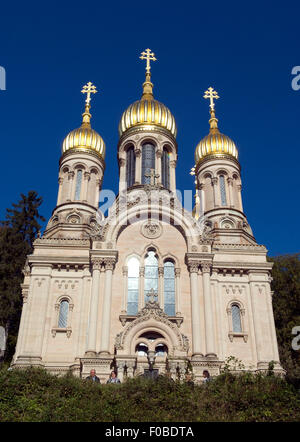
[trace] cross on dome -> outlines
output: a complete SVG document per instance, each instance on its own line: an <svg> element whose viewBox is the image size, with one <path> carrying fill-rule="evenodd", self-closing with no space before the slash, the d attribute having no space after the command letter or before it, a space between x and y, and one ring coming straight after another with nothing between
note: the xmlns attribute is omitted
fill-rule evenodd
<svg viewBox="0 0 300 442"><path fill-rule="evenodd" d="M150 68L151 70L150 61L156 61L155 55L148 47L146 50L142 52L140 57L139 58L143 60L145 59L146 61L146 73L149 74L150 74Z"/></svg>
<svg viewBox="0 0 300 442"><path fill-rule="evenodd" d="M214 100L215 99L221 98L217 95L219 94L211 87L209 87L207 91L206 90L203 97L206 99L210 98L210 107L213 112L214 109L214 105L215 107Z"/></svg>
<svg viewBox="0 0 300 442"><path fill-rule="evenodd" d="M80 93L87 94L85 102L87 106L90 106L91 97L91 93L97 93L96 86L94 85L90 82L89 82L85 85L84 85Z"/></svg>

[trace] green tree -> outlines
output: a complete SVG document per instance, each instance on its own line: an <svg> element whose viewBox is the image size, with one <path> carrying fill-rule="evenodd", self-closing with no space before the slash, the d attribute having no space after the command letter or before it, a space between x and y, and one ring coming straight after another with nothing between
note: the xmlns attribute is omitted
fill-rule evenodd
<svg viewBox="0 0 300 442"><path fill-rule="evenodd" d="M0 325L4 327L6 331L7 341L7 348L5 354L5 360L11 359L16 343L22 306L21 285L23 278L22 270L25 264L27 255L33 251L33 242L37 235L41 227L38 221L45 221L44 217L39 214L39 208L42 203L42 198L38 196L35 191L29 191L27 195L21 194L21 198L18 204L13 204L11 209L7 209L6 220L1 222L0 231Z"/></svg>
<svg viewBox="0 0 300 442"><path fill-rule="evenodd" d="M279 351L281 362L284 368L287 372L287 378L300 386L300 350L296 350L292 348L292 340L294 337L292 334L293 327L300 325L300 254L294 254L292 255L283 255L268 259L274 263L272 273L273 280L271 286L274 292L273 297L273 306Z"/></svg>

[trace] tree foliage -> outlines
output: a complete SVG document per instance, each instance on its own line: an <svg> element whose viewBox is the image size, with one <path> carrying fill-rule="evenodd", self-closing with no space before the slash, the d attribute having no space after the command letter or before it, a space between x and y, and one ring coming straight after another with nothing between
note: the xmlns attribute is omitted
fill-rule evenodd
<svg viewBox="0 0 300 442"><path fill-rule="evenodd" d="M275 323L279 348L280 359L284 369L287 371L287 377L298 385L300 385L300 350L296 350L292 348L292 341L294 337L291 330L296 326L300 326L300 254L295 254L291 255L283 255L268 259L274 263L272 273L273 280L271 286L273 293L273 306Z"/></svg>
<svg viewBox="0 0 300 442"><path fill-rule="evenodd" d="M45 220L39 213L39 208L42 203L42 198L38 196L35 191L29 191L27 195L21 194L21 199L17 204L13 204L11 209L7 209L6 220L1 222L0 231L0 325L5 328L7 337L7 350L5 354L5 359L9 360L13 354L17 336L22 305L21 286L23 279L22 271L25 264L27 255L31 253L33 249L33 242L37 234L41 227L39 221Z"/></svg>

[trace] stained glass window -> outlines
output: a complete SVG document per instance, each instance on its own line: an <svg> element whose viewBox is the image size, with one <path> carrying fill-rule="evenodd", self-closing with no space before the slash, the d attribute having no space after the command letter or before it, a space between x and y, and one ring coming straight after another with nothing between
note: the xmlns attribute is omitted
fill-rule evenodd
<svg viewBox="0 0 300 442"><path fill-rule="evenodd" d="M143 145L142 150L142 184L150 184L150 176L146 178L145 173L146 175L150 175L151 169L155 169L155 149L154 145L153 145L149 143Z"/></svg>
<svg viewBox="0 0 300 442"><path fill-rule="evenodd" d="M237 332L238 333L242 332L241 320L240 309L238 305L234 304L233 304L231 308L232 316L232 322L233 332Z"/></svg>
<svg viewBox="0 0 300 442"><path fill-rule="evenodd" d="M60 304L59 314L58 325L59 328L65 328L67 327L67 323L69 307L69 303L67 300L63 300Z"/></svg>
<svg viewBox="0 0 300 442"><path fill-rule="evenodd" d="M156 294L158 291L158 261L155 255L155 251L149 251L146 258L145 259L145 264L144 287L144 295L145 303L146 303L150 300L148 299L147 294L153 289Z"/></svg>
<svg viewBox="0 0 300 442"><path fill-rule="evenodd" d="M164 264L164 310L167 315L171 316L175 316L175 274L174 263L171 261L166 261Z"/></svg>
<svg viewBox="0 0 300 442"><path fill-rule="evenodd" d="M225 179L223 175L221 175L219 176L220 184L220 188L221 200L221 204L222 206L226 206L227 205L226 194L225 183Z"/></svg>
<svg viewBox="0 0 300 442"><path fill-rule="evenodd" d="M75 200L79 200L80 198L81 187L82 179L82 170L77 170L76 182L75 193Z"/></svg>
<svg viewBox="0 0 300 442"><path fill-rule="evenodd" d="M138 311L139 286L139 259L133 257L128 260L128 283L127 306L127 315L136 315Z"/></svg>
<svg viewBox="0 0 300 442"><path fill-rule="evenodd" d="M134 184L135 180L135 158L134 147L132 146L127 150L126 157L126 177L127 187L131 187Z"/></svg>
<svg viewBox="0 0 300 442"><path fill-rule="evenodd" d="M166 148L163 149L162 162L162 183L165 188L169 189L170 185L170 165L169 154Z"/></svg>

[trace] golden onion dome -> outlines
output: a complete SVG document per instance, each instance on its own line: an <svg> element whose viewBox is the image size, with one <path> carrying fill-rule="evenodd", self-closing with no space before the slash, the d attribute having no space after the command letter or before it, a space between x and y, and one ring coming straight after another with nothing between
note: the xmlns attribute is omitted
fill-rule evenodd
<svg viewBox="0 0 300 442"><path fill-rule="evenodd" d="M89 94L86 101L85 112L82 114L83 118L81 127L78 128L71 131L65 138L62 145L62 152L63 154L73 149L76 150L80 150L88 152L92 152L98 155L103 159L105 158L105 144L102 138L99 133L92 129L90 124L91 114L89 113L90 105L90 97ZM94 89L95 90L90 89L90 93L93 92L93 93L98 92ZM85 88L81 92L87 93ZM92 83L88 83L89 87L93 84ZM83 87L86 88L87 86Z"/></svg>
<svg viewBox="0 0 300 442"><path fill-rule="evenodd" d="M141 129L150 130L155 126L166 130L176 139L177 129L175 119L171 112L165 105L154 99L152 89L153 91L153 85L150 80L150 73L146 73L146 80L143 85L143 94L140 100L136 101L132 104L123 112L119 125L119 133L120 137L128 130L134 127L140 127Z"/></svg>
<svg viewBox="0 0 300 442"><path fill-rule="evenodd" d="M210 130L209 134L202 139L198 144L196 148L195 155L195 160L196 164L197 164L205 159L219 156L228 155L238 160L238 152L237 148L235 144L228 136L221 133L218 128L218 121L216 117L215 118L214 103L209 106L211 107L210 111L211 117L209 121L210 126ZM208 96L203 96L206 98L211 98L209 94ZM217 95L212 98L219 98ZM215 93L211 87L206 93L211 89Z"/></svg>

